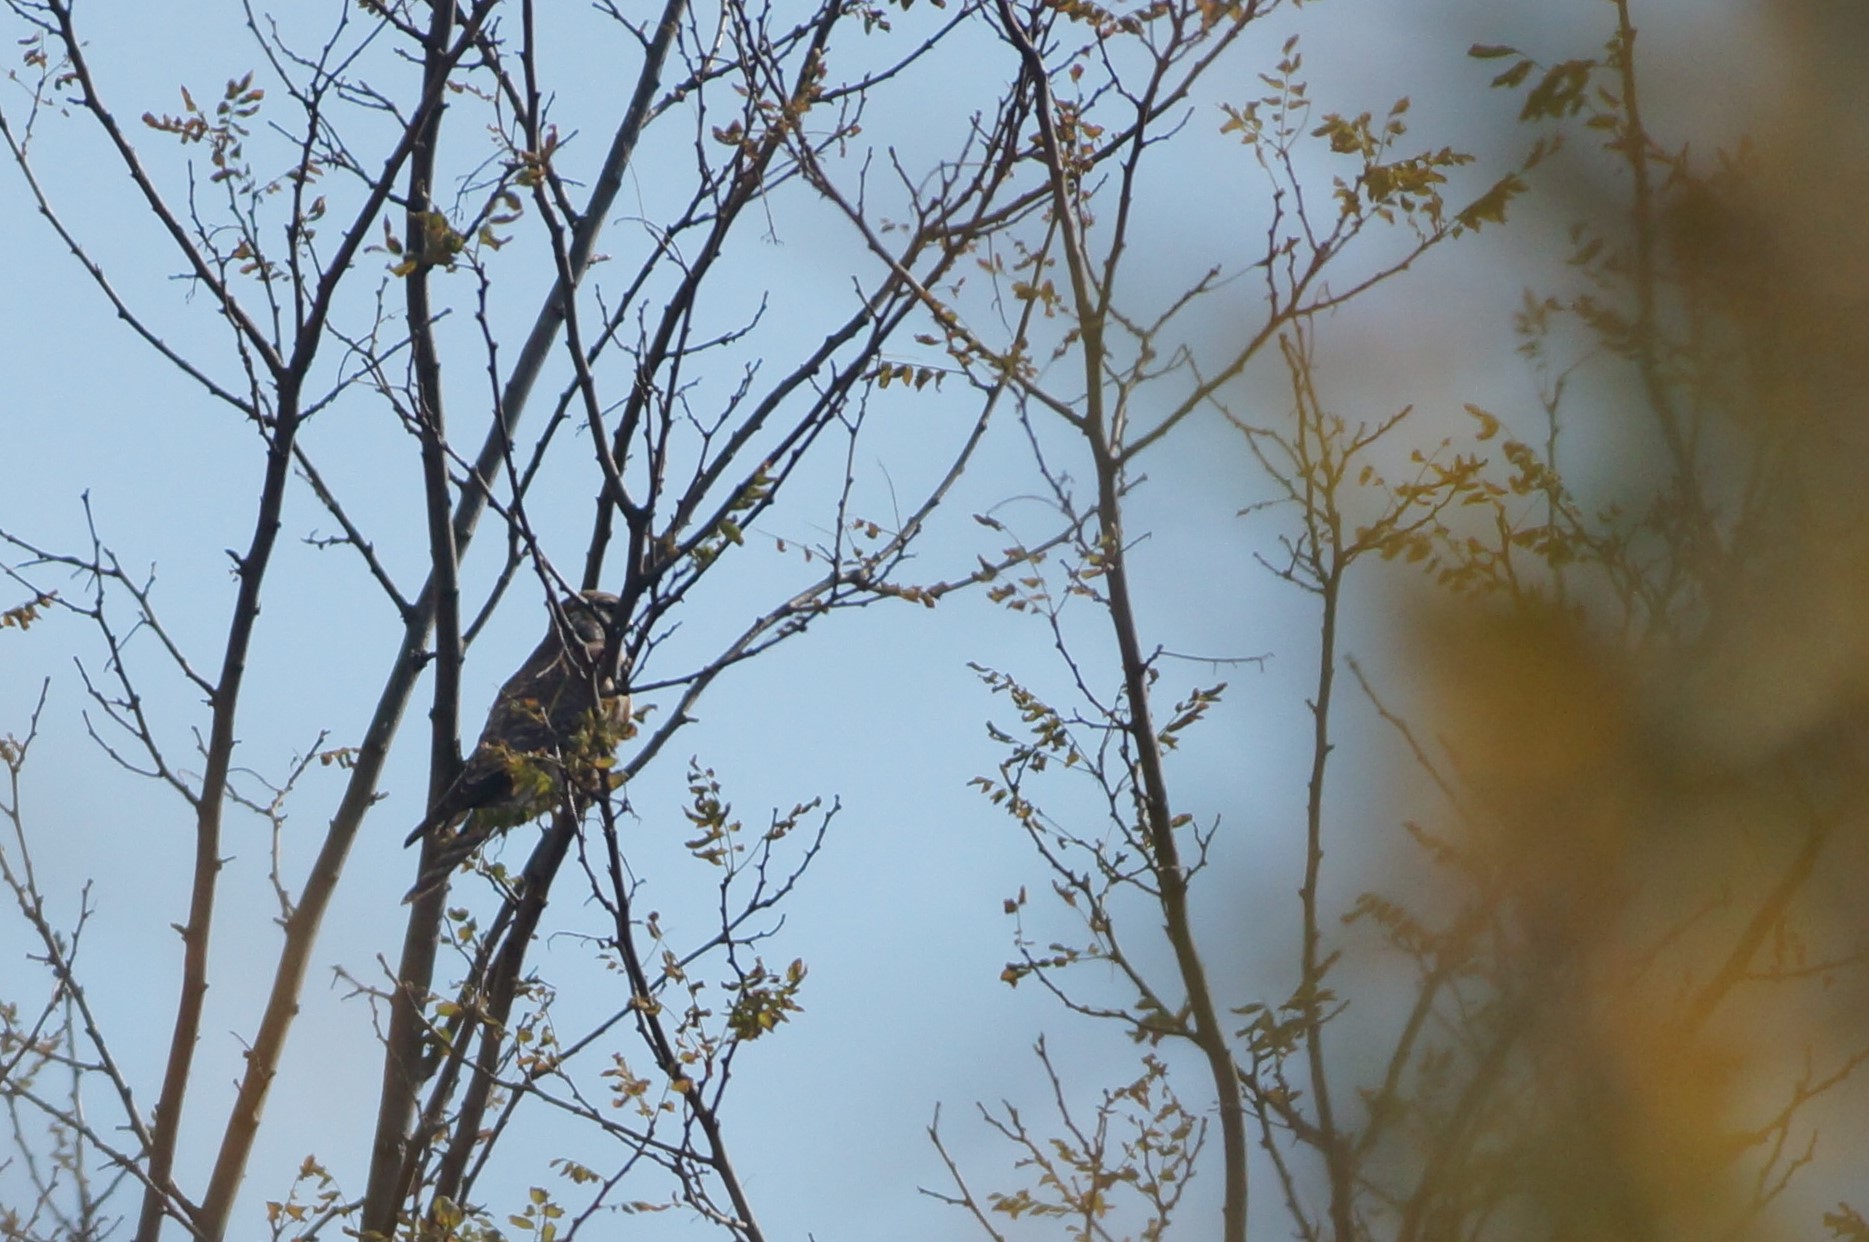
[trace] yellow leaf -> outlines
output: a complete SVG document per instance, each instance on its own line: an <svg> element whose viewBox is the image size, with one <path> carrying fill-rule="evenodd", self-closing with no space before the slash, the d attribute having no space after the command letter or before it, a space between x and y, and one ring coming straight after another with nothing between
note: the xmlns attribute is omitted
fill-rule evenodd
<svg viewBox="0 0 1869 1242"><path fill-rule="evenodd" d="M1464 403L1464 410L1481 423L1477 438L1482 441L1488 440L1497 435L1501 428L1501 423L1494 415L1472 403Z"/></svg>

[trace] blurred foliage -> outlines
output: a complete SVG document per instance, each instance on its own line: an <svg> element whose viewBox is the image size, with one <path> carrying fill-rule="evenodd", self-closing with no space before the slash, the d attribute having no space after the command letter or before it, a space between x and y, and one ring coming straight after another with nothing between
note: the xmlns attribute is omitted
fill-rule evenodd
<svg viewBox="0 0 1869 1242"><path fill-rule="evenodd" d="M1478 503L1486 520L1430 531L1439 588L1413 634L1431 705L1423 720L1388 713L1445 793L1446 817L1414 831L1433 866L1434 892L1372 894L1357 910L1417 965L1422 986L1383 1090L1370 1090L1373 1194L1364 1202L1373 1235L1403 1238L1667 1239L1862 1236L1861 1195L1860 1067L1869 1056L1861 962L1869 933L1856 883L1869 856L1864 796L1869 759L1869 525L1862 485L1869 353L1869 230L1862 224L1864 23L1824 5L1780 5L1765 19L1783 74L1747 142L1710 150L1698 134L1656 134L1642 120L1652 81L1684 76L1642 74L1628 5L1599 56L1545 66L1512 48L1475 46L1475 57L1513 60L1494 85L1523 95L1522 119L1555 125L1565 147L1575 289L1528 294L1516 326L1543 388L1542 435L1504 441L1502 475ZM1646 451L1610 462L1588 447L1633 437ZM1644 44L1647 59L1684 54Z"/></svg>
<svg viewBox="0 0 1869 1242"><path fill-rule="evenodd" d="M1524 410L1465 407L1473 426L1455 435L1408 407L1366 424L1336 414L1319 390L1326 323L1277 272L1318 270L1343 247L1318 243L1299 185L1268 231L1268 323L1233 363L1203 357L1203 375L1223 374L1275 340L1291 387L1285 417L1248 416L1208 379L1199 388L1242 434L1288 527L1265 567L1311 599L1320 638L1299 900L1301 943L1280 984L1256 963L1220 1040L1198 1022L1208 976L1235 947L1203 942L1175 905L1208 864L1217 822L1170 802L1158 762L1219 692L1199 689L1158 727L1145 700L1163 673L1121 592L1123 510L1131 459L1179 420L1127 440L1098 416L1176 369L1123 371L1102 336L1115 272L1017 283L1014 297L1069 325L1055 356L1078 352L1102 384L1045 403L1090 442L1103 491L1085 526L1103 535L995 595L1052 621L1081 701L1044 694L1021 675L975 666L1020 722L990 729L1005 761L973 784L1030 834L1076 938L1056 938L1025 890L1006 902L1019 954L1001 978L1049 988L1071 1013L1113 1022L1145 1048L1194 1046L1214 1067L1221 1122L1236 1088L1257 1126L1252 1211L1308 1239L1678 1239L1864 1235L1856 1188L1866 931L1851 882L1869 860L1862 803L1869 571L1858 410L1869 374L1869 231L1862 226L1864 87L1845 48L1864 49L1863 23L1820 7L1775 9L1750 67L1786 66L1745 140L1657 130L1648 116L1697 118L1690 103L1661 96L1688 50L1638 38L1636 6L1615 0L1566 12L1600 26L1595 54L1557 58L1488 41L1472 46L1527 154L1468 209L1455 211L1439 189L1472 159L1447 147L1400 158L1406 97L1384 116L1313 112L1294 39L1258 99L1223 107L1224 125L1274 177L1326 152L1361 164L1332 182L1339 229L1401 224L1424 245L1539 212L1569 232L1558 286L1527 291L1511 321L1537 400ZM1376 860L1383 878L1332 927L1323 844L1340 829L1329 757L1346 742L1335 674L1346 664L1414 768L1382 805L1408 805L1422 775L1438 806L1409 825L1409 856ZM1339 648L1348 582L1387 562L1409 577L1407 649L1418 680L1398 697ZM957 1205L1011 1215L1100 1216L1009 1113L989 1118L1039 1184L1009 1197L975 1196L956 1170ZM1129 679L1099 700L1085 670L1108 674L1055 620L1066 598L1106 610ZM1039 798L1047 768L1093 782L1110 814L1073 817ZM1135 1159L1058 1139L1094 1186L1136 1177ZM1107 312L1149 359L1167 355L1156 324ZM1344 968L1360 936L1391 952L1376 976ZM1175 953L1172 977L1136 949L1159 924ZM1025 341L955 357L1036 357ZM1141 1209L1146 1232L1165 1228L1171 1203ZM1088 218L1076 201L1056 204L1063 229ZM1081 1134L1057 1089L1060 1133ZM1249 1178L1229 1169L1230 1208Z"/></svg>

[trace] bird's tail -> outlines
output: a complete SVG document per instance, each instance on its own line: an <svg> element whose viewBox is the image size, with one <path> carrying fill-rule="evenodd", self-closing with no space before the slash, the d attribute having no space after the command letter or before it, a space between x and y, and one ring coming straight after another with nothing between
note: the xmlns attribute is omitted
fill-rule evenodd
<svg viewBox="0 0 1869 1242"><path fill-rule="evenodd" d="M435 830L447 816L437 812L431 812L429 816L420 823L406 836L404 843L405 848L412 846Z"/></svg>
<svg viewBox="0 0 1869 1242"><path fill-rule="evenodd" d="M444 886L457 867L471 857L493 833L491 827L483 824L481 816L469 814L426 821L411 834L406 844L425 839L429 843L422 869L415 883L404 896L403 903L408 904Z"/></svg>

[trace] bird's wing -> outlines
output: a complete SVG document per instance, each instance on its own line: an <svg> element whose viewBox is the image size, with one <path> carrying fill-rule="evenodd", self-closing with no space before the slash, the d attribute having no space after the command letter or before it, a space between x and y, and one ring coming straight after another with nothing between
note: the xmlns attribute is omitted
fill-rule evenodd
<svg viewBox="0 0 1869 1242"><path fill-rule="evenodd" d="M580 726L595 702L589 669L581 666L553 631L500 689L475 747L458 776L404 843L409 845L471 811L511 800L515 793L515 766L552 758ZM602 647L595 653L585 643L583 664L593 664Z"/></svg>

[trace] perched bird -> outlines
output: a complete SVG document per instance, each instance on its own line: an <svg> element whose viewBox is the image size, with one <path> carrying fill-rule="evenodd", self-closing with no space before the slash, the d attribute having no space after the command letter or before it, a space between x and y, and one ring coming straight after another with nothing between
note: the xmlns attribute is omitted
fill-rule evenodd
<svg viewBox="0 0 1869 1242"><path fill-rule="evenodd" d="M620 686L606 680L606 636L621 602L613 594L591 590L562 600L563 628L556 617L542 642L501 688L474 749L460 773L406 840L405 846L427 837L437 842L430 861L404 900L409 901L440 886L455 868L495 834L560 807L568 786L575 801L585 802L604 791L609 758L627 726L630 702Z"/></svg>

